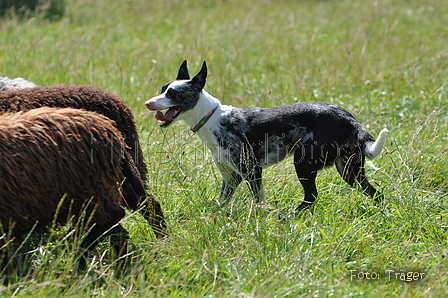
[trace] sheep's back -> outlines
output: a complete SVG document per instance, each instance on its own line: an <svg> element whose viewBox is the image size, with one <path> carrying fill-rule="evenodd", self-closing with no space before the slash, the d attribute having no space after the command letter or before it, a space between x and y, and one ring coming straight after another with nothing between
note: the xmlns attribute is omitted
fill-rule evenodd
<svg viewBox="0 0 448 298"><path fill-rule="evenodd" d="M143 159L143 155L140 146L135 121L132 112L129 107L124 104L123 100L112 94L94 86L69 86L61 85L45 87L40 86L18 90L13 90L0 92L0 112L9 112L26 111L41 107L53 107L83 109L99 113L107 117L115 122L116 126L124 136L130 155L134 158L142 180L146 181L147 173L146 165Z"/></svg>

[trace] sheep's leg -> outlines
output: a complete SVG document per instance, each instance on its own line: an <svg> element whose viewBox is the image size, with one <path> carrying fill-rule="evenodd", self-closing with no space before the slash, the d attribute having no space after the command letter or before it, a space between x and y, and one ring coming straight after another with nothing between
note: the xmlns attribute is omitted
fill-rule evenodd
<svg viewBox="0 0 448 298"><path fill-rule="evenodd" d="M118 265L117 272L120 272L120 269L122 269L129 264L129 249L128 244L129 234L127 230L121 225L117 225L111 230L107 233L110 237L110 244L114 252L114 256L118 261Z"/></svg>
<svg viewBox="0 0 448 298"><path fill-rule="evenodd" d="M111 241L113 249L118 253L118 257L124 257L127 252L127 242L128 236L127 231L118 223L125 215L125 211L120 208L115 211L111 216L110 221L102 225L98 224L94 225L89 232L81 244L82 251L82 255L79 261L78 268L82 270L86 269L86 259L89 252L95 248L95 247L101 239L107 236L112 236Z"/></svg>
<svg viewBox="0 0 448 298"><path fill-rule="evenodd" d="M15 247L19 246L17 245L16 241L8 239L4 239L9 236L5 235L1 236L0 233L0 277L4 277L4 284L7 285L9 281L9 276L17 275L19 271L19 267L17 263L17 258L15 259L13 258Z"/></svg>
<svg viewBox="0 0 448 298"><path fill-rule="evenodd" d="M119 224L112 229L106 234L111 237L110 238L110 242L111 246L114 251L115 255L118 257L126 257L129 251L128 250L128 244L129 234L127 230L121 225Z"/></svg>
<svg viewBox="0 0 448 298"><path fill-rule="evenodd" d="M130 164L129 155L128 158L121 160L122 170L126 178L126 179L123 185L123 191L127 202L131 208L135 210L137 208L138 202L142 203L141 209L142 214L152 227L157 238L162 238L167 236L167 227L162 209L160 203L150 194L147 196L144 185L138 175L134 166Z"/></svg>
<svg viewBox="0 0 448 298"><path fill-rule="evenodd" d="M140 212L151 226L157 238L162 238L168 235L167 231L167 227L164 216L162 208L159 202L150 194L146 195L147 200L141 200L142 202L138 205L134 206L130 204L130 197L132 202L136 195L134 190L127 179L123 184L123 193L126 200L126 204L133 210L140 208Z"/></svg>
<svg viewBox="0 0 448 298"><path fill-rule="evenodd" d="M120 159L121 167L122 171L125 178L123 185L123 191L126 203L131 209L136 210L140 202L144 201L146 197L146 193L145 188L142 182L137 173L135 166L129 156L128 154L125 159Z"/></svg>
<svg viewBox="0 0 448 298"><path fill-rule="evenodd" d="M6 267L9 261L8 248L5 240L3 236L0 236L0 275L4 274L3 273L3 271Z"/></svg>
<svg viewBox="0 0 448 298"><path fill-rule="evenodd" d="M159 202L155 200L153 196L149 193L147 200L144 201L141 207L141 212L144 217L150 224L157 238L162 238L168 236L167 227L164 216L163 211Z"/></svg>
<svg viewBox="0 0 448 298"><path fill-rule="evenodd" d="M29 268L29 265L27 261L26 255L23 250L22 247L28 239L28 237L32 234L32 230L26 234L15 234L17 233L0 234L0 277L10 275L20 275L27 272ZM9 278L5 278L5 282L7 282Z"/></svg>

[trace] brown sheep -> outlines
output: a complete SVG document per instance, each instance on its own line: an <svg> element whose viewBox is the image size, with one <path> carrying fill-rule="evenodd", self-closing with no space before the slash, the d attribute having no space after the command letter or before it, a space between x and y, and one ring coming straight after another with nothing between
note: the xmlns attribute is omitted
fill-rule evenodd
<svg viewBox="0 0 448 298"><path fill-rule="evenodd" d="M101 114L114 121L117 127L123 135L128 148L129 155L134 161L138 169L141 178L146 184L147 170L139 144L139 140L133 115L130 109L125 105L121 99L108 92L92 86L63 86L43 87L39 86L32 88L27 88L20 90L12 90L0 92L0 112L9 112L26 111L44 106L51 107L83 109ZM143 215L152 226L155 233L158 238L162 237L166 235L166 225L162 209L159 202L151 195L148 194L149 206L144 205L141 210ZM139 202L132 205L128 203L127 207L133 210L137 210L139 206ZM127 181L123 186L125 193L130 192Z"/></svg>
<svg viewBox="0 0 448 298"><path fill-rule="evenodd" d="M120 184L125 179L129 181L133 191L132 199L136 202L145 198L145 190L134 165L121 156L128 153L122 150L123 138L110 119L93 112L70 108L60 109L43 107L25 112L0 114L0 215L1 231L13 239L20 239L30 231L45 232L54 224L63 225L72 220L76 222L85 211L85 230L91 229L81 244L82 251L93 249L101 237L109 235L114 250L122 257L127 250L128 232L118 223L125 215L122 205L123 197ZM0 240L0 266L8 263L6 244L5 240ZM81 267L85 266L85 255L80 260Z"/></svg>

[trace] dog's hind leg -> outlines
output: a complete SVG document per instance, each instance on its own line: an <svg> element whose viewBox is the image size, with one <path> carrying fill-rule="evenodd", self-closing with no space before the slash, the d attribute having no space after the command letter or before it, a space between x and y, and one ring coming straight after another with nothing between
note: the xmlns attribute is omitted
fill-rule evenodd
<svg viewBox="0 0 448 298"><path fill-rule="evenodd" d="M383 195L372 186L368 181L365 174L364 164L365 158L361 152L357 150L349 156L343 156L338 159L336 163L336 167L338 171L341 176L347 183L353 187L355 187L355 182L358 182L362 189L364 194L373 198L374 198L377 203L381 202L383 199Z"/></svg>

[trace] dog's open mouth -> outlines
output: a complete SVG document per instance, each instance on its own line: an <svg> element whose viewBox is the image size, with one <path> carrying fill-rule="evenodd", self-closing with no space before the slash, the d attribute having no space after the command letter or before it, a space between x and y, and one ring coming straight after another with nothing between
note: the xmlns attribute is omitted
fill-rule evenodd
<svg viewBox="0 0 448 298"><path fill-rule="evenodd" d="M155 119L158 120L160 127L165 127L169 126L182 111L182 108L180 107L171 107L164 113L161 111L157 111L155 115Z"/></svg>

